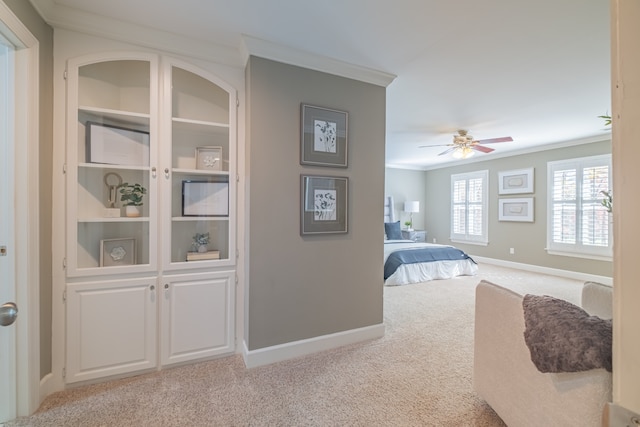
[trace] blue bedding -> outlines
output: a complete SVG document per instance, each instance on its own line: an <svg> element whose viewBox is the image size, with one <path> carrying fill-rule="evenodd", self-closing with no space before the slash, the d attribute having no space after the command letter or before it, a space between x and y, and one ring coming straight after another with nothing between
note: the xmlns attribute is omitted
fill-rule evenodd
<svg viewBox="0 0 640 427"><path fill-rule="evenodd" d="M384 268L384 280L393 275L400 265L405 264L440 261L451 260L456 261L468 259L475 263L471 257L461 250L454 247L445 246L443 247L416 249L399 250L390 254L385 263Z"/></svg>

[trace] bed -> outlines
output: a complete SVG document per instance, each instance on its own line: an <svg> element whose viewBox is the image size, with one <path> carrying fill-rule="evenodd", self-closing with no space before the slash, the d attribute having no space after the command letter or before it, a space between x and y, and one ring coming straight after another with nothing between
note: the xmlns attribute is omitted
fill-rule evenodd
<svg viewBox="0 0 640 427"><path fill-rule="evenodd" d="M405 285L439 279L448 279L463 275L477 275L478 267L472 258L463 251L450 245L446 245L417 242L403 239L400 232L400 222L395 220L393 197L387 195L385 202L384 280L384 284L388 286Z"/></svg>

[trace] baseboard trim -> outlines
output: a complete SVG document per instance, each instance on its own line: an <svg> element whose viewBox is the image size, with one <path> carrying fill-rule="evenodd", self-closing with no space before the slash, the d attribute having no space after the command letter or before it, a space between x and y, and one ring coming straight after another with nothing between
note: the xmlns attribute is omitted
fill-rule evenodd
<svg viewBox="0 0 640 427"><path fill-rule="evenodd" d="M47 396L57 391L60 391L60 389L55 387L54 377L52 373L48 373L40 380L39 389L39 402L38 407L42 403Z"/></svg>
<svg viewBox="0 0 640 427"><path fill-rule="evenodd" d="M552 275L586 281L593 281L609 285L613 285L613 279L610 277L590 274L572 271L539 266L535 265L514 262L478 256L472 256L472 258L478 262L512 268L544 274Z"/></svg>
<svg viewBox="0 0 640 427"><path fill-rule="evenodd" d="M248 350L246 341L243 341L243 356L246 368L252 368L311 354L321 351L328 350L350 344L380 338L384 336L385 328L383 324L369 326L312 338L287 343L254 350Z"/></svg>

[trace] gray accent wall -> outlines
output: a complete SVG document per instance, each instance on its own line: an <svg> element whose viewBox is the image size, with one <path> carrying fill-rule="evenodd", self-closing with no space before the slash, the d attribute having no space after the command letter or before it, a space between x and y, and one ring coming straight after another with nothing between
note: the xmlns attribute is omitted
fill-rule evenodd
<svg viewBox="0 0 640 427"><path fill-rule="evenodd" d="M384 188L385 122L386 88L252 56L246 66L246 157L248 208L248 260L245 332L246 348L254 350L383 323L382 223L381 208ZM349 177L348 234L300 236L300 174ZM300 165L300 103L309 104L348 112L348 168L304 166Z"/></svg>
<svg viewBox="0 0 640 427"><path fill-rule="evenodd" d="M40 379L52 371L52 265L51 261L52 235L52 196L53 120L53 30L38 14L30 2L23 0L2 0L29 30L39 43L39 102L39 132L40 136L39 157L39 174L40 255L40 284L39 288L40 304Z"/></svg>
<svg viewBox="0 0 640 427"><path fill-rule="evenodd" d="M464 163L445 168L413 172L421 175L421 182L416 182L417 187L426 189L423 196L424 212L424 225L431 243L435 237L437 243L450 244L450 178L452 174L484 170L489 170L489 221L488 226L489 244L485 246L455 243L453 244L472 255L518 263L609 277L613 275L613 262L547 254L545 248L546 244L547 210L547 162L551 161L611 153L611 141L607 141L585 144L489 160ZM534 167L534 193L530 194L498 196L498 172L525 168ZM534 223L498 221L498 200L503 197L534 197ZM387 188L397 199L398 189L409 185L407 172L387 168ZM515 254L509 254L509 248L514 248ZM402 183L395 182L401 178Z"/></svg>

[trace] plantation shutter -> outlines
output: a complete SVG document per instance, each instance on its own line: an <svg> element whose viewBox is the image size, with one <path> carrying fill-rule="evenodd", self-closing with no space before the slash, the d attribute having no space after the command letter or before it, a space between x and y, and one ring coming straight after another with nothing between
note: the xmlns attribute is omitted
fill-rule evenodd
<svg viewBox="0 0 640 427"><path fill-rule="evenodd" d="M598 258L611 256L612 248L610 236L611 230L610 214L602 204L603 192L611 189L611 155L605 155L548 163L549 193L548 209L549 213L547 250L551 253L557 253L563 255L585 256Z"/></svg>
<svg viewBox="0 0 640 427"><path fill-rule="evenodd" d="M452 241L480 244L485 244L488 242L487 233L488 226L487 225L487 193L488 170L464 174L451 175L451 228L450 237Z"/></svg>
<svg viewBox="0 0 640 427"><path fill-rule="evenodd" d="M609 190L609 168L606 166L596 166L583 169L582 190L582 243L585 245L607 247L609 242L609 215L606 209L601 202L603 195L601 192Z"/></svg>

